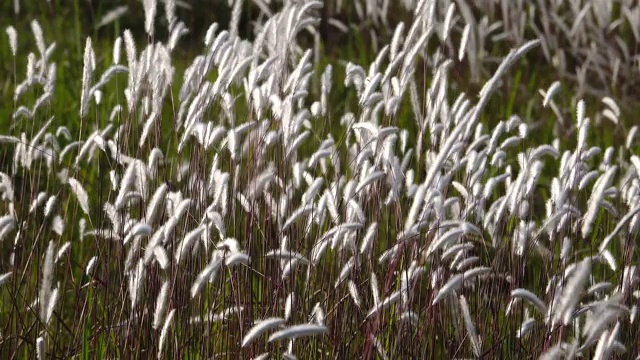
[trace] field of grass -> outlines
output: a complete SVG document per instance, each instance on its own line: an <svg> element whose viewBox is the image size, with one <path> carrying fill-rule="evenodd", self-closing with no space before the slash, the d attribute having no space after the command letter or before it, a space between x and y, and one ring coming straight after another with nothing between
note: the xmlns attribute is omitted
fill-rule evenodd
<svg viewBox="0 0 640 360"><path fill-rule="evenodd" d="M640 225L640 165L636 89L640 89L640 5L630 0L467 1L463 0L361 0L31 1L17 0L0 3L0 245L0 358L328 359L468 358L629 359L640 357L638 245Z"/></svg>

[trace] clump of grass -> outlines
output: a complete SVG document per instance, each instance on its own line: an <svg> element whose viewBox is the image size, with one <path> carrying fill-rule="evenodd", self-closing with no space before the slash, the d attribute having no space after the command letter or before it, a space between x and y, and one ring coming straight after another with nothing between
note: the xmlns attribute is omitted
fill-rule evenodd
<svg viewBox="0 0 640 360"><path fill-rule="evenodd" d="M611 94L601 99L606 109L596 114L581 97L587 90L586 73L604 74L600 50L567 49L579 64L576 96L562 109L567 72L531 102L570 129L562 131L550 124L552 140L547 144L532 119L510 112L506 121L492 113L492 101L500 101L512 70L541 50L547 58L562 43L550 27L551 18L560 29L567 14L580 14L566 37L584 45L579 30L589 31L628 22L634 35L638 26L626 13L640 9L624 1L615 10L596 2L569 8L559 5L522 13L543 13L528 25L540 38L529 40L509 15L523 4L503 1L503 24L488 25L496 15L485 3L472 8L463 1L404 1L405 21L391 24L388 4L356 3L343 14L370 19L376 58L367 65L354 60L321 65L323 22L350 31L338 18L323 19L327 12L319 0L269 5L259 0L253 41L241 37L242 1L233 3L229 28L214 23L206 33L202 51L180 75L175 68L180 41L189 31L170 0L161 7L152 0L143 3L145 42L136 41L131 29L118 33L111 52L100 53L92 36L85 38L81 77L76 80L76 132L51 104L58 93L58 69L39 23L31 22L38 53L28 53L24 80L16 72L12 130L0 137L0 145L8 156L0 174L0 237L5 251L0 258L1 348L18 357L73 357L82 354L168 358L189 356L363 358L565 356L624 357L637 355L638 335L634 328L639 291L635 244L640 220L640 161L635 154L637 127L625 130L614 89L630 55L616 59L612 84L597 89ZM609 119L627 135L622 144L592 145L593 132L600 127L590 116ZM486 78L476 97L465 94L465 83L451 75L463 64L475 82ZM484 42L515 39L513 48L492 61ZM16 45L17 31L11 26L7 30L12 57L25 56ZM129 9L118 6L97 27L108 27ZM517 90L508 89L508 109L516 109Z"/></svg>

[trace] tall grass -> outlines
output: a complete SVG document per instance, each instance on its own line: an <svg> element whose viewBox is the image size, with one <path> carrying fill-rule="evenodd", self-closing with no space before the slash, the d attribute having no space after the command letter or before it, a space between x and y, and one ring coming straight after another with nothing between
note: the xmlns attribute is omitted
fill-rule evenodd
<svg viewBox="0 0 640 360"><path fill-rule="evenodd" d="M1 165L0 350L11 358L105 357L166 358L425 358L460 357L633 358L640 344L635 324L639 291L636 245L640 220L640 165L635 126L624 120L625 99L638 77L636 43L640 6L630 1L609 2L480 2L473 6L463 1L337 2L231 2L229 23L213 23L199 40L202 48L179 72L184 56L179 47L191 31L179 16L186 6L183 2L145 0L141 6L106 10L98 28L112 27L136 8L144 13L144 26L118 32L106 50L95 33L75 45L84 49L74 71L61 70L53 55L60 50L35 19L30 25L35 41L26 42L27 29L7 28L13 70L11 125L0 138ZM375 55L337 59L325 55L332 36L354 35ZM551 81L540 90L526 69L544 60L555 66ZM60 106L55 97L71 92L70 104ZM74 2L75 28L80 28L79 3Z"/></svg>

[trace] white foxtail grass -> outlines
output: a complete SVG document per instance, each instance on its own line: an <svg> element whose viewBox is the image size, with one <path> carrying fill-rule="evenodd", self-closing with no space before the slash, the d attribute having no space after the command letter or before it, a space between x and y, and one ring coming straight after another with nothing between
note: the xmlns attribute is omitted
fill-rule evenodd
<svg viewBox="0 0 640 360"><path fill-rule="evenodd" d="M76 33L74 52L37 21L23 22L34 36L18 38L18 29L7 25L6 62L14 65L7 79L11 123L0 136L0 152L9 156L0 175L0 238L7 258L0 258L0 294L11 303L0 316L4 331L23 341L38 358L78 356L77 351L106 349L105 358L127 353L173 358L185 353L207 357L315 357L447 358L452 356L501 358L522 356L522 351L503 344L521 344L530 357L636 357L636 343L625 330L636 318L640 287L635 244L640 228L640 163L636 126L627 126L628 98L637 77L640 5L631 0L576 2L570 6L543 6L537 2L401 1L228 1L230 22L210 25L204 34L179 19L194 8L186 2L143 0L139 30L110 31L137 15L126 5L102 9L91 38ZM361 33L363 54L359 59L324 55L354 32ZM24 351L8 337L2 343L7 356ZM522 72L523 63L535 63L532 72ZM30 333L18 324L38 324ZM103 49L114 34L113 49Z"/></svg>
<svg viewBox="0 0 640 360"><path fill-rule="evenodd" d="M286 339L294 339L302 337L317 336L327 333L328 331L327 327L321 325L313 324L302 324L300 325L294 325L281 330L274 333L269 337L268 342L275 342L280 341Z"/></svg>
<svg viewBox="0 0 640 360"><path fill-rule="evenodd" d="M241 346L245 347L251 343L268 330L279 327L285 324L285 319L279 318L266 318L268 319L261 320L255 323L251 329L244 335Z"/></svg>

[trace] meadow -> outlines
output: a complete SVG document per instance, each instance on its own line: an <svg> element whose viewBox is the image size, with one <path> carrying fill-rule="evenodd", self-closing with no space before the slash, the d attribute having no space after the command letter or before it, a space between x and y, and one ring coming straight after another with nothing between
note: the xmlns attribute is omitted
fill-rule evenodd
<svg viewBox="0 0 640 360"><path fill-rule="evenodd" d="M490 359L640 359L639 298L640 169L637 92L640 88L640 4L632 0L221 0L36 1L14 0L0 4L0 309L0 359L130 358L187 359L430 359L467 358Z"/></svg>

